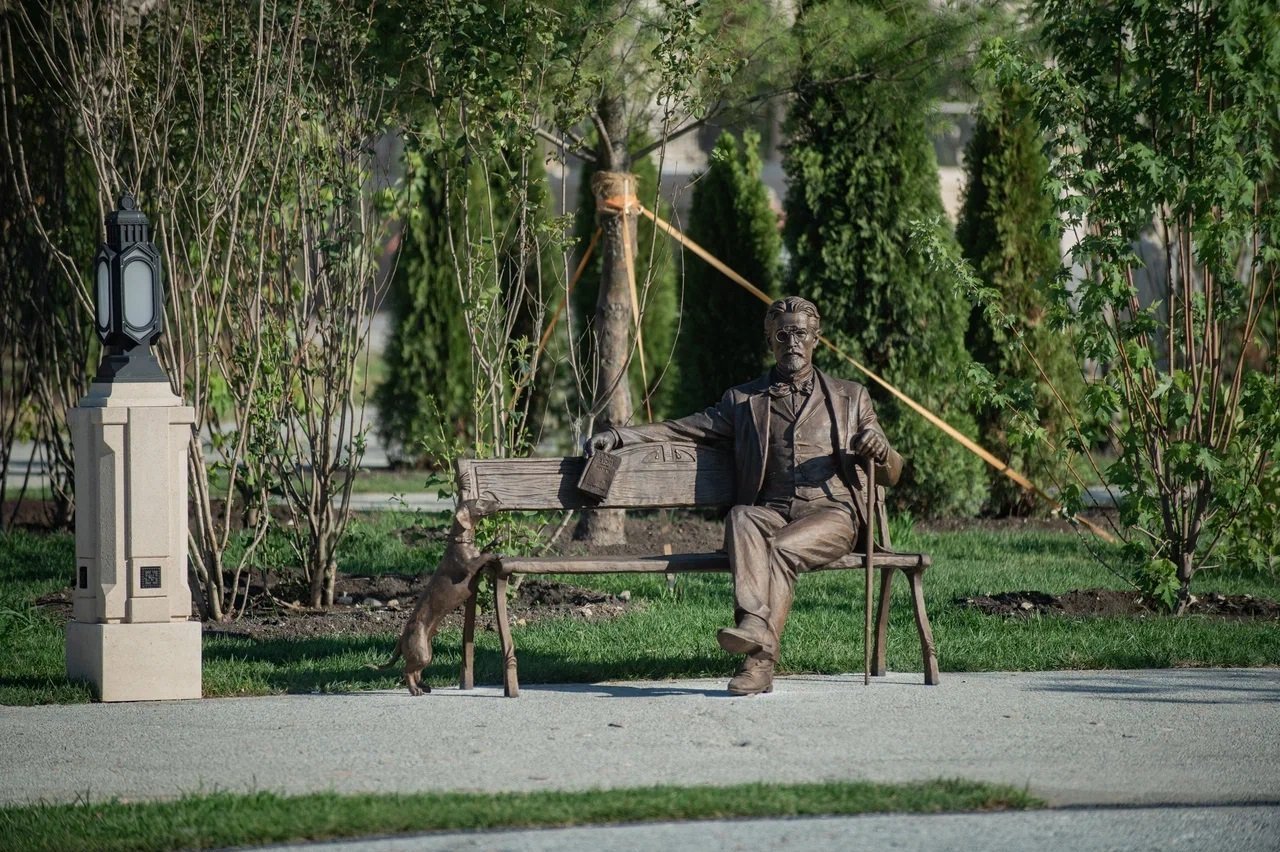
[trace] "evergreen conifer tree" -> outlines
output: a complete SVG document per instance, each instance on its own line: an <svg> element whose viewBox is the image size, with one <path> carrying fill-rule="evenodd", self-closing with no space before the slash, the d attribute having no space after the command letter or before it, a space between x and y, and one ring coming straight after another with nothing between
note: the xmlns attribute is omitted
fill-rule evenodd
<svg viewBox="0 0 1280 852"><path fill-rule="evenodd" d="M785 237L791 253L790 289L815 301L823 315L823 331L845 351L969 436L977 432L957 372L965 360L964 336L969 308L943 274L932 270L912 245L910 230L915 223L943 220L937 164L925 125L931 82L917 73L903 79L870 73L863 63L876 61L857 52L830 48L830 33L836 25L851 33L876 33L882 55L896 44L922 52L920 67L927 67L927 38L914 39L913 33L945 32L928 0L914 0L885 9L876 4L835 0L806 7L799 23L803 60L798 96L788 119L791 143L785 165L789 178ZM821 353L821 366L867 385L889 439L907 460L902 480L890 493L891 502L924 515L976 512L986 488L980 462L957 443L844 362Z"/></svg>
<svg viewBox="0 0 1280 852"><path fill-rule="evenodd" d="M971 312L968 340L969 351L1021 404L1017 407L1029 417L1019 428L1007 410L988 404L976 408L981 443L1038 484L1061 481L1062 461L1049 444L1024 430L1032 422L1045 431L1042 435L1057 445L1066 429L1069 419L1053 390L1070 406L1079 396L1082 381L1069 336L1047 322L1047 286L1059 267L1059 226L1053 211L1053 200L1042 188L1048 165L1042 150L1043 141L1020 90L1009 88L985 93L974 133L965 154L966 190L957 232L962 251L986 286L1000 293L1004 313L1017 321L1011 329L994 322L979 305ZM988 469L991 488L986 509L996 515L1026 514L1034 509L1034 498L997 471ZM1048 384L1040 374L1041 368L1049 378ZM1016 339L1020 335L1026 350Z"/></svg>
<svg viewBox="0 0 1280 852"><path fill-rule="evenodd" d="M677 351L681 382L673 407L680 412L697 411L717 402L726 389L754 378L764 369L768 352L761 333L765 304L699 258L690 258L686 264L681 328ZM692 239L772 297L777 297L781 271L781 240L777 216L770 206L767 189L762 181L758 134L747 130L740 141L727 131L718 139L708 170L694 184L688 233Z"/></svg>
<svg viewBox="0 0 1280 852"><path fill-rule="evenodd" d="M449 219L443 163L435 156L412 146L405 150L406 196L398 259L388 296L393 326L384 353L387 375L373 394L380 418L379 433L407 462L424 461L424 441L435 438L443 428L445 436L464 434L471 407L470 347L465 326L461 321L462 307L449 249Z"/></svg>

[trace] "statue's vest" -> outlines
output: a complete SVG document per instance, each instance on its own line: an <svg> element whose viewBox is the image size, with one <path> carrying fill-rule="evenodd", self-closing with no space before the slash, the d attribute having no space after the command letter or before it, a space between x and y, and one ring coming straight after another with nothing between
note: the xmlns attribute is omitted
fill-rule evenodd
<svg viewBox="0 0 1280 852"><path fill-rule="evenodd" d="M807 501L823 499L853 507L854 501L849 489L839 474L839 465L835 450L838 443L834 420L828 398L823 391L821 382L814 382L812 391L807 398L798 395L775 397L770 400L769 428L763 485L757 503L764 505L780 506L794 499ZM792 400L801 407L796 412L792 406Z"/></svg>

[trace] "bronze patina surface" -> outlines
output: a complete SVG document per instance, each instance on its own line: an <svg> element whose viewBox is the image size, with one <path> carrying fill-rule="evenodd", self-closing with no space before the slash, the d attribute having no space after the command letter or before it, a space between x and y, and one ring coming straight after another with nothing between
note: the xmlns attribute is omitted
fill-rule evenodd
<svg viewBox="0 0 1280 852"><path fill-rule="evenodd" d="M827 375L813 366L813 356L820 334L820 315L814 303L794 295L771 304L764 319L766 340L776 361L769 373L728 390L717 404L690 416L647 425L611 428L592 436L585 444L586 455L641 444L683 442L722 446L732 450L736 477L735 499L726 524L725 545L734 582L735 624L716 635L722 649L747 656L728 690L742 695L770 691L780 641L793 600L796 575L849 554L857 543L859 529L866 529L867 483L858 459L870 457L876 463L876 482L896 484L904 463L881 430L865 386Z"/></svg>

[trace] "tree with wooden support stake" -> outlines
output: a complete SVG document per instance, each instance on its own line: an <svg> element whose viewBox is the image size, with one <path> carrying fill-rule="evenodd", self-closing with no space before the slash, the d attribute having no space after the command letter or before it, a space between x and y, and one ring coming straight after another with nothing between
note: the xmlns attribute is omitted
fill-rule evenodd
<svg viewBox="0 0 1280 852"><path fill-rule="evenodd" d="M1006 462L978 444L934 413L874 372L851 357L825 337L820 337L819 342L896 397L930 423L1021 488L1036 496L1056 511L1066 511L1061 503ZM770 298L761 290L666 221L641 205L638 211L653 221L662 230L734 282L765 303L771 303ZM1104 541L1114 543L1115 537L1105 529L1080 515L1071 515L1072 521L1080 524Z"/></svg>

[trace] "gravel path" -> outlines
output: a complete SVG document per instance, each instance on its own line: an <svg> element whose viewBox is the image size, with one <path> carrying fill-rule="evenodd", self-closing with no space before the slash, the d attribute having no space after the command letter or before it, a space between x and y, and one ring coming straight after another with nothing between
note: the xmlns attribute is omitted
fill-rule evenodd
<svg viewBox="0 0 1280 852"><path fill-rule="evenodd" d="M890 782L956 777L1024 786L1055 805L1146 805L1280 802L1280 669L944 674L941 687L923 687L919 675L897 674L864 688L860 676L799 676L779 679L774 694L747 698L728 697L722 680L524 686L520 699L503 699L498 688L443 689L417 699L399 691L127 704L0 708L0 803L112 798L156 798L203 790L373 791L582 789L660 784L723 784L758 780L788 782L857 779Z"/></svg>

